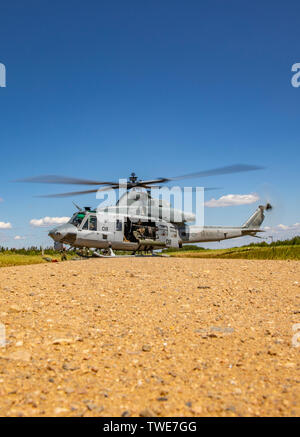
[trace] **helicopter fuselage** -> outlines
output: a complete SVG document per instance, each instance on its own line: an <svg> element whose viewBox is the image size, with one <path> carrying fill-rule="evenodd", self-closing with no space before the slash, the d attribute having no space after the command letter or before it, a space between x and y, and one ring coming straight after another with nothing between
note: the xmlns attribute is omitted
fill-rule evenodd
<svg viewBox="0 0 300 437"><path fill-rule="evenodd" d="M211 242L240 237L247 235L255 236L257 232L263 232L259 229L260 223L255 226L228 227L200 226L189 225L185 223L172 223L156 217L149 217L142 215L131 215L101 211L80 211L74 214L68 223L59 226L49 232L49 236L56 242L67 244L73 247L82 247L98 249L113 248L111 249L128 251L151 250L163 248L180 248L184 244L190 243ZM263 207L259 207L251 217L255 217L262 223L264 217L263 212Z"/></svg>

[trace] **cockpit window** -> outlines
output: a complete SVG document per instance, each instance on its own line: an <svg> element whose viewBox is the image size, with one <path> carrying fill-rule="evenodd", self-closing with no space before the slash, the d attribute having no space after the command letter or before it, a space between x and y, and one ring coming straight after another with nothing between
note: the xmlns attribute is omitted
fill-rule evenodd
<svg viewBox="0 0 300 437"><path fill-rule="evenodd" d="M70 223L77 227L79 227L82 222L83 218L84 220L85 214L83 213L77 213L79 214L75 214L71 220Z"/></svg>

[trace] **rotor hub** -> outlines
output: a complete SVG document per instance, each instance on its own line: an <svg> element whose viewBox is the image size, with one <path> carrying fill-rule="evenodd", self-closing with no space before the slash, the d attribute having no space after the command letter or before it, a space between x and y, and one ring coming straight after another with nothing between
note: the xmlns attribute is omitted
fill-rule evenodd
<svg viewBox="0 0 300 437"><path fill-rule="evenodd" d="M137 182L138 178L134 172L132 172L129 178L129 182L133 184L135 184Z"/></svg>

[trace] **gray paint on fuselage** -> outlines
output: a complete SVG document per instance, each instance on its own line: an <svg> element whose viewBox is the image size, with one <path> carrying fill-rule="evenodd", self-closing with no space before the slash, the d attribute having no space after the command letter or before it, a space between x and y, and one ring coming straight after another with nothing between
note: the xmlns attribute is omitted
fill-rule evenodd
<svg viewBox="0 0 300 437"><path fill-rule="evenodd" d="M128 219L133 223L148 221L154 223L157 229L155 242L164 247L179 247L183 244L190 243L198 243L218 241L235 238L248 235L254 236L259 232L264 232L259 227L264 218L264 207L259 206L246 223L240 227L231 227L201 226L171 223L156 217L146 217L143 215L115 214L116 210L108 212L101 210L89 212L81 212L86 215L78 227L72 224L75 214L68 223L57 227L48 233L54 241L69 244L75 247L85 247L98 249L110 247L117 250L125 250L134 251L141 248L140 242L128 241L124 238L125 227L125 223ZM97 216L97 230L83 229L89 216ZM119 219L121 226L116 225Z"/></svg>

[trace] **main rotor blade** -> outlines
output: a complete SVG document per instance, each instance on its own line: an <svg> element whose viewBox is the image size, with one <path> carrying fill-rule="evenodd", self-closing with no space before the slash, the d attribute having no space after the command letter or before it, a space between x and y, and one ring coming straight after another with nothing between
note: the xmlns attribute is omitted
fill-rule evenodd
<svg viewBox="0 0 300 437"><path fill-rule="evenodd" d="M74 191L70 192L53 194L36 196L36 197L49 198L54 198L67 197L75 195L79 195L95 193L99 191L107 191L113 189L119 189L119 185L115 186L105 187L104 188L88 190L78 191Z"/></svg>
<svg viewBox="0 0 300 437"><path fill-rule="evenodd" d="M85 185L118 185L118 182L98 181L90 180L75 178L61 176L53 175L42 175L36 177L28 178L17 180L17 182L43 183L56 184L64 184Z"/></svg>
<svg viewBox="0 0 300 437"><path fill-rule="evenodd" d="M169 180L170 179L164 178L156 178L158 179L150 180L143 180L135 182L137 183L131 184L134 186L146 186L154 184L158 184L163 183Z"/></svg>
<svg viewBox="0 0 300 437"><path fill-rule="evenodd" d="M159 185L168 182L180 180L182 179L197 178L227 174L251 171L263 169L264 167L242 164L238 164L234 165L228 166L192 173L170 178L159 178L151 180L131 182L129 180L127 184L127 190L136 187L143 187L149 189L151 185ZM92 185L107 185L99 191L106 191L112 189L120 189L119 182L98 181L75 178L53 175L43 175L40 176L18 180L18 182L44 183L55 184ZM97 192L98 188L93 190L79 191L41 196L42 197L66 197L74 195L87 194ZM209 191L209 188L205 189Z"/></svg>
<svg viewBox="0 0 300 437"><path fill-rule="evenodd" d="M108 191L112 189L118 189L120 188L119 185L113 185L115 186L106 187L98 189L97 191L102 191L100 192L104 191ZM122 189L122 186L121 187Z"/></svg>
<svg viewBox="0 0 300 437"><path fill-rule="evenodd" d="M71 192L61 193L45 195L36 196L36 197L49 198L53 198L66 197L73 196L77 195L94 193L98 191L98 189L94 189L92 190L77 191Z"/></svg>
<svg viewBox="0 0 300 437"><path fill-rule="evenodd" d="M175 177L167 178L159 178L151 180L145 180L137 181L133 186L147 186L155 184L160 184L168 182L173 181L192 178L212 176L219 175L228 174L251 171L263 169L264 167L242 164L238 164L234 165L228 166L197 172Z"/></svg>
<svg viewBox="0 0 300 437"><path fill-rule="evenodd" d="M259 170L263 169L265 167L251 165L241 164L237 164L235 165L228 166L197 172L188 174L176 177L166 179L166 181L171 181L184 179L193 178L212 176L235 173Z"/></svg>
<svg viewBox="0 0 300 437"><path fill-rule="evenodd" d="M158 189L163 187L160 186L155 186L151 185L153 186L140 185L139 187L152 190L151 189L155 188ZM217 190L223 189L220 187L203 187L204 191L208 191ZM191 188L194 190L197 188L193 187ZM102 191L105 189L101 190Z"/></svg>

